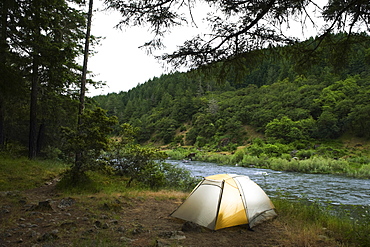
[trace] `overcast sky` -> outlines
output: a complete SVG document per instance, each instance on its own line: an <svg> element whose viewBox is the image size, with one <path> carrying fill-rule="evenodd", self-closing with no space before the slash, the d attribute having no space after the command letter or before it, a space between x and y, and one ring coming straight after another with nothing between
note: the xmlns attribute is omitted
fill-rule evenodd
<svg viewBox="0 0 370 247"><path fill-rule="evenodd" d="M106 83L106 86L100 89L89 88L88 96L92 96L114 92L126 91L155 77L157 77L170 72L162 67L162 66L153 56L146 54L145 50L138 48L141 45L150 40L153 36L146 28L132 27L125 30L120 30L113 27L120 21L120 14L115 11L102 11L102 5L101 1L95 1L91 32L95 36L100 36L104 37L100 45L95 50L97 53L93 56L89 57L88 70L92 71L95 75L94 80ZM192 27L180 27L173 30L171 34L166 36L164 42L167 47L165 51L170 52L176 49L177 45L182 45L185 39L206 28L202 23L201 19L203 13L208 11L205 6L195 9L194 17L198 28ZM299 30L292 28L286 32L294 32L294 35L302 31L298 26Z"/></svg>
<svg viewBox="0 0 370 247"><path fill-rule="evenodd" d="M88 65L88 69L96 75L93 79L96 81L102 81L108 84L101 89L89 88L90 95L106 94L110 92L128 91L139 83L143 83L155 76L160 76L164 71L156 60L152 57L147 55L144 50L139 49L138 46L148 40L150 36L145 29L133 28L124 31L113 28L119 22L119 14L114 12L107 13L105 12L96 12L93 16L93 22L91 31L93 35L105 37L96 49L97 53L93 56L89 57Z"/></svg>
<svg viewBox="0 0 370 247"><path fill-rule="evenodd" d="M104 37L100 45L94 49L98 52L93 56L89 57L88 64L88 69L95 74L94 81L104 81L107 85L100 89L95 89L90 86L88 95L92 96L114 92L126 91L153 78L169 72L153 56L146 54L145 50L138 47L151 39L154 36L149 32L147 28L132 27L125 30L120 30L113 27L120 21L120 14L117 12L96 11L102 8L100 0L95 3L91 32L95 36L100 36ZM182 27L174 30L165 38L166 51L172 51L185 40L184 32L189 33L194 32L195 28L189 27Z"/></svg>

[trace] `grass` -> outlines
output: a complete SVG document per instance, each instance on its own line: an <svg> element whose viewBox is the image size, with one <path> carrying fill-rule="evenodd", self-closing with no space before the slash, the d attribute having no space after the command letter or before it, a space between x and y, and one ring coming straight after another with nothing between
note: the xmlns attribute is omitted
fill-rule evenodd
<svg viewBox="0 0 370 247"><path fill-rule="evenodd" d="M15 159L5 156L0 156L0 191L14 190L15 187L18 190L23 190L33 188L41 185L47 181L49 181L56 177L62 172L67 169L68 165L60 162L54 161L36 160L32 161L26 158L19 158Z"/></svg>
<svg viewBox="0 0 370 247"><path fill-rule="evenodd" d="M305 236L296 236L291 238L303 240L314 235L316 236L321 235L330 237L335 239L346 246L352 244L356 246L370 246L370 240L368 236L370 235L370 216L368 215L368 211L362 209L361 212L366 214L361 215L361 219L352 219L344 210L335 210L332 208L324 206L314 202L298 201L291 201L278 199L274 199L273 202L278 212L280 219L288 225L294 226L290 232L294 235L301 235L304 233ZM351 210L356 210L354 205Z"/></svg>
<svg viewBox="0 0 370 247"><path fill-rule="evenodd" d="M309 246L310 239L319 237L334 239L340 243L338 246L370 246L370 216L368 211L361 211L361 220L354 220L344 211L339 213L331 209L315 203L303 201L291 201L280 198L274 198L273 202L277 210L279 216L278 220L285 225L289 233L289 242L297 245L295 246ZM188 194L183 192L166 190L156 191L151 191L138 186L127 187L125 178L114 176L110 174L95 172L90 172L81 183L74 187L68 186L68 180L62 180L58 185L60 193L65 197L72 196L80 201L82 206L90 209L92 214L98 214L101 210L116 211L121 210L122 203L129 204L133 198L136 200L146 200L147 197L153 197L158 201L162 201L168 199L177 199L180 201L185 199ZM30 161L26 158L14 159L6 157L0 157L0 191L19 190L24 190L40 186L46 181L54 178L61 174L69 166L58 162L48 161ZM95 240L84 239L82 244L96 244L99 246L115 246L109 239L103 238L98 244L96 237ZM352 213L355 209L349 209Z"/></svg>
<svg viewBox="0 0 370 247"><path fill-rule="evenodd" d="M234 154L228 155L214 152L196 151L195 160L199 161L215 163L221 165L229 165L233 166L237 164L240 166L264 168L282 171L290 171L306 173L323 174L336 174L359 178L370 179L370 163L369 165L370 158L361 156L348 158L349 159L341 158L336 158L336 159L329 157L315 155L304 159L292 159L289 154L285 154L280 157L270 157L266 155L261 155L260 157L246 153L245 150L238 149ZM178 148L173 150L168 150L167 153L171 159L180 160L185 158L190 152L189 149L184 149Z"/></svg>

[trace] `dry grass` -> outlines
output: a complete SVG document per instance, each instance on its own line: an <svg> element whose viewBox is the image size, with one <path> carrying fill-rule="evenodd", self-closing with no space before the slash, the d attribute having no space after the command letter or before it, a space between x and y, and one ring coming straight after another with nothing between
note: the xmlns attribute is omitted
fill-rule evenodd
<svg viewBox="0 0 370 247"><path fill-rule="evenodd" d="M54 190L53 185L49 185L22 192L13 197L5 195L1 198L0 209L10 208L8 213L0 215L0 245L11 246L30 246L43 244L53 246L121 246L156 246L157 240L163 238L163 233L180 231L185 222L168 216L172 211L177 208L187 195L181 192L171 191L132 191L125 193L115 193L107 194L101 193L77 195L64 195ZM185 240L163 239L172 246L254 246L288 246L307 246L324 247L339 246L334 240L318 229L304 228L305 224L296 221L288 222L288 218L283 215L275 220L255 227L254 232L248 230L242 226L212 231L205 229L200 232L185 232ZM25 210L28 206L51 198L53 210L49 212L34 213L29 210ZM76 203L64 208L57 207L61 201L69 197ZM37 225L29 229L18 227L23 224ZM53 232L57 237L45 240L42 236L49 236ZM21 197L27 204L18 203ZM325 240L320 236L325 234Z"/></svg>

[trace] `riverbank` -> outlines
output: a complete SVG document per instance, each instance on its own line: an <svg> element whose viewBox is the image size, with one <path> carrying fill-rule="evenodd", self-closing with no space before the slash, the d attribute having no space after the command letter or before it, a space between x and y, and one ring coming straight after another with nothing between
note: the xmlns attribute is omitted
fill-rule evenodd
<svg viewBox="0 0 370 247"><path fill-rule="evenodd" d="M173 149L166 149L165 151L170 158L176 160L187 160L189 159L199 161L215 163L223 165L249 167L269 169L280 171L296 172L318 174L334 174L357 178L370 179L370 158L366 156L335 158L315 155L305 158L292 157L291 155L283 155L279 157L264 155L257 156L250 153L245 147L241 147L234 152L211 152L203 150L199 150L193 147L178 147Z"/></svg>
<svg viewBox="0 0 370 247"><path fill-rule="evenodd" d="M60 163L7 159L7 166L1 165L0 170L2 181L7 181L5 185L1 187L0 197L0 245L7 246L35 246L42 245L65 246L181 246L297 246L365 246L369 244L367 238L370 232L369 227L369 222L353 222L346 218L334 217L314 204L306 204L299 202L292 202L277 198L273 200L279 216L273 221L257 226L252 233L242 226L234 227L217 231L210 231L204 228L182 229L185 222L168 216L186 197L188 193L164 190L158 191L151 191L137 187L126 188L126 179L112 175L94 172L88 174L91 179L90 183L69 190L60 186L59 179L59 174L66 166ZM32 176L24 176L22 172L28 168L34 171ZM13 167L4 173L3 168L9 166Z"/></svg>

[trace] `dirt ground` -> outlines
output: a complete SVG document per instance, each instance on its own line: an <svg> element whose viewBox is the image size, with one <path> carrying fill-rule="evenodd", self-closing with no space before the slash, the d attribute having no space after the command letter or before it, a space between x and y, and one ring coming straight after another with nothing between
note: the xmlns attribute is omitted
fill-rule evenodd
<svg viewBox="0 0 370 247"><path fill-rule="evenodd" d="M274 220L255 227L252 232L243 226L234 227L215 231L197 227L183 230L184 221L170 217L169 214L179 206L186 195L176 192L153 192L134 195L98 195L65 197L55 192L55 182L39 188L27 191L0 192L0 247L9 246L114 246L238 246L268 247L275 246L340 246L335 241L328 237L325 233L313 236L301 230L296 229L278 218Z"/></svg>

